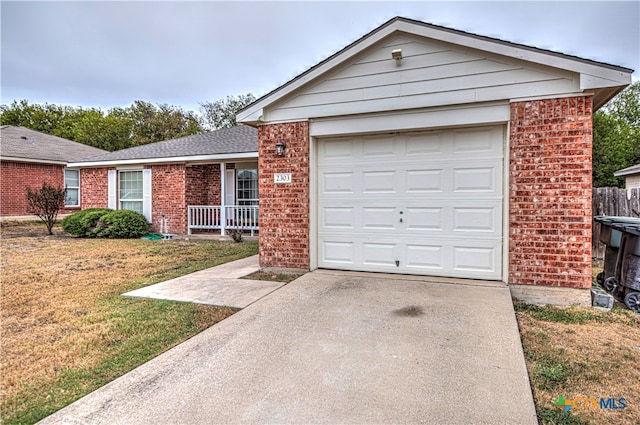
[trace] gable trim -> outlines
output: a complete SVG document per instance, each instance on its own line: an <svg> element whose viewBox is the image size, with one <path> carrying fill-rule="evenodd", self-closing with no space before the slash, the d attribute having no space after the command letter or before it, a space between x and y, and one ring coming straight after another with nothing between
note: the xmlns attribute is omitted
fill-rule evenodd
<svg viewBox="0 0 640 425"><path fill-rule="evenodd" d="M631 69L510 42L400 17L396 17L370 32L323 61L257 100L240 111L237 115L238 122L256 126L264 121L264 109L299 88L333 69L394 32L401 32L418 35L432 39L478 50L574 72L580 74L580 90L610 87L618 88L610 92L612 97L631 82Z"/></svg>

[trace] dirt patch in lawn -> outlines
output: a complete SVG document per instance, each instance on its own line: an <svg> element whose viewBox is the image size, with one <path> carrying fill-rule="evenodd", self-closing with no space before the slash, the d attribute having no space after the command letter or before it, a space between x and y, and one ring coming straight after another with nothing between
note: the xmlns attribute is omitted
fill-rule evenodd
<svg viewBox="0 0 640 425"><path fill-rule="evenodd" d="M214 241L174 240L170 241L79 239L66 236L57 225L51 237L42 223L8 222L1 225L2 284L0 305L2 341L2 416L6 422L32 422L116 377L163 351L234 313L234 309L161 301L133 299L119 296L124 292L257 253L256 243L236 244L232 242Z"/></svg>
<svg viewBox="0 0 640 425"><path fill-rule="evenodd" d="M640 415L640 315L617 307L611 312L604 312L591 308L567 307L542 307L516 302L515 307L529 374L541 424L636 424ZM577 406L566 413L554 405L560 395L567 400L612 398L616 400L616 406L621 407L618 399L625 398L626 408L618 409L582 408Z"/></svg>
<svg viewBox="0 0 640 425"><path fill-rule="evenodd" d="M303 273L294 273L296 274L288 273L271 273L263 271L259 271L243 277L241 279L258 280L276 282L285 283L289 283L305 274Z"/></svg>

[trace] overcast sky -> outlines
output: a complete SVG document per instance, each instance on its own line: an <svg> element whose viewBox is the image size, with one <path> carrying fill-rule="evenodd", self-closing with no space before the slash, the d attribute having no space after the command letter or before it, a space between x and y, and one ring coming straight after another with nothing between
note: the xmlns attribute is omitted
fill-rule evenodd
<svg viewBox="0 0 640 425"><path fill-rule="evenodd" d="M51 103L108 109L117 106L128 106L136 99L179 106L186 110L197 110L200 102L251 92L258 97L279 86L395 16L400 16L635 69L634 80L638 79L640 64L640 1L616 2L460 2L217 2L213 1L191 2L14 2L1 0L0 4L1 22L1 104L7 104L16 99L26 99L32 103Z"/></svg>

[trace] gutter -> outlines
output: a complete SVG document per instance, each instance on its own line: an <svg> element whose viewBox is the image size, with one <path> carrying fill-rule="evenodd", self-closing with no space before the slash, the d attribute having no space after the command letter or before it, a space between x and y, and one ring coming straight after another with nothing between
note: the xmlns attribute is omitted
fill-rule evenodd
<svg viewBox="0 0 640 425"><path fill-rule="evenodd" d="M6 161L26 163L36 163L43 164L56 165L67 166L67 162L63 161L48 160L40 159L22 158L14 157L0 156L0 161Z"/></svg>
<svg viewBox="0 0 640 425"><path fill-rule="evenodd" d="M67 167L80 168L103 167L123 165L140 165L149 164L172 163L201 162L215 162L232 159L247 159L258 158L258 152L247 152L245 153L226 154L204 155L175 157L159 158L133 159L124 160L90 161L69 163Z"/></svg>

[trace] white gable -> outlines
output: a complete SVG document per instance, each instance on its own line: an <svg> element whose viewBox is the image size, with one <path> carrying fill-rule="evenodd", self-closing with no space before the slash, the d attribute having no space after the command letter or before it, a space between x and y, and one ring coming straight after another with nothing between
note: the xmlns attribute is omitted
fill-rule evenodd
<svg viewBox="0 0 640 425"><path fill-rule="evenodd" d="M238 114L237 121L250 124L329 117L358 114L496 101L508 101L526 98L562 97L566 95L593 94L596 110L631 82L632 70L529 47L400 18L395 18L346 48L257 101ZM402 49L403 58L399 67L390 56L393 49Z"/></svg>
<svg viewBox="0 0 640 425"><path fill-rule="evenodd" d="M492 101L535 96L558 95L579 92L579 74L528 63L403 33L395 33L323 76L265 108L263 121L282 121L419 108ZM391 50L401 49L403 57L399 65L391 56Z"/></svg>

